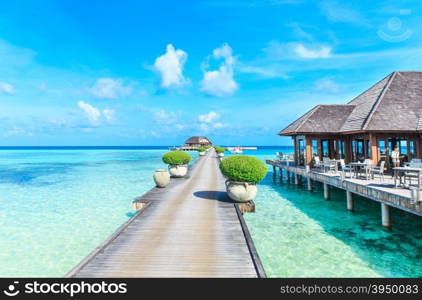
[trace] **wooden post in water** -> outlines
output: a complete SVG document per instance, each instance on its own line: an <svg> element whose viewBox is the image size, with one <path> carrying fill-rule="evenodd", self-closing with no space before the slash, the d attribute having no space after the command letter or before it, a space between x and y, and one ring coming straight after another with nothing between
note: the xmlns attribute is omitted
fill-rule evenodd
<svg viewBox="0 0 422 300"><path fill-rule="evenodd" d="M348 211L353 212L355 208L354 207L354 201L352 192L348 191L346 191L347 203L347 207Z"/></svg>
<svg viewBox="0 0 422 300"><path fill-rule="evenodd" d="M287 182L290 182L290 172L288 171L286 171Z"/></svg>
<svg viewBox="0 0 422 300"><path fill-rule="evenodd" d="M313 186L312 181L310 177L307 177L307 183L308 191L312 191L313 190Z"/></svg>
<svg viewBox="0 0 422 300"><path fill-rule="evenodd" d="M382 225L387 228L390 228L391 226L391 221L390 208L387 204L383 203L381 203L382 222Z"/></svg>
<svg viewBox="0 0 422 300"><path fill-rule="evenodd" d="M284 182L283 181L283 169L280 167L279 169L280 183Z"/></svg>
<svg viewBox="0 0 422 300"><path fill-rule="evenodd" d="M298 174L294 174L295 185L299 185L300 183L300 178Z"/></svg>
<svg viewBox="0 0 422 300"><path fill-rule="evenodd" d="M330 186L326 183L323 184L324 190L324 199L326 200L330 200Z"/></svg>

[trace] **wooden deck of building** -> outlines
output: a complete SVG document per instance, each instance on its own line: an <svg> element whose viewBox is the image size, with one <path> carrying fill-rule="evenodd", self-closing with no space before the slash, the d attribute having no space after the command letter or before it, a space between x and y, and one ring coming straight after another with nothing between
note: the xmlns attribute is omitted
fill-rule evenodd
<svg viewBox="0 0 422 300"><path fill-rule="evenodd" d="M387 227L391 226L389 207L393 207L422 217L422 201L414 201L411 197L411 193L409 189L399 188L395 188L394 181L390 175L385 175L383 181L377 178L368 180L345 177L343 180L340 175L335 173L323 172L316 169L311 169L308 173L305 167L295 166L293 162L287 163L274 160L266 160L266 163L272 166L275 175L278 167L280 171L285 170L289 179L292 174L295 183L299 184L301 177L306 178L308 190L312 190L313 181L319 182L324 185L324 197L328 200L330 196L330 187L335 187L346 191L347 206L349 210L354 210L353 193L381 203L382 219L382 224Z"/></svg>
<svg viewBox="0 0 422 300"><path fill-rule="evenodd" d="M147 205L134 217L72 270L66 277L264 277L265 273L238 208L227 196L224 185L224 179L219 170L215 151L211 150L197 161L187 177L182 179L173 179L170 185L165 189L154 188L139 199Z"/></svg>

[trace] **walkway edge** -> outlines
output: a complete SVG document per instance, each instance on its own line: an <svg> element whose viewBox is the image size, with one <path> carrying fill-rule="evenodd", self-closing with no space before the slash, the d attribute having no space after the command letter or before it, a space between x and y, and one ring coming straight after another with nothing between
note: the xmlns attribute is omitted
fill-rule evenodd
<svg viewBox="0 0 422 300"><path fill-rule="evenodd" d="M247 225L245 219L244 221L243 215L239 208L238 204L234 203L234 204L238 218L240 222L241 227L245 237L246 243L248 247L251 256L258 278L267 278L267 276L264 268L251 236Z"/></svg>

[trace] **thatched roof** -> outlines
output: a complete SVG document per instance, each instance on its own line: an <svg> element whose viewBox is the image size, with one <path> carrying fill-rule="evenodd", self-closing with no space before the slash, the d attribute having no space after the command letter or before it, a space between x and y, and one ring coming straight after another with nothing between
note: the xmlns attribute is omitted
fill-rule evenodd
<svg viewBox="0 0 422 300"><path fill-rule="evenodd" d="M341 133L371 131L422 131L422 72L414 72L394 72L351 101L346 105L319 105L288 126L279 133L281 135L291 135L315 133Z"/></svg>
<svg viewBox="0 0 422 300"><path fill-rule="evenodd" d="M185 144L204 144L209 143L207 144L212 144L210 140L206 137L202 136L194 136L192 137L191 137L185 141Z"/></svg>

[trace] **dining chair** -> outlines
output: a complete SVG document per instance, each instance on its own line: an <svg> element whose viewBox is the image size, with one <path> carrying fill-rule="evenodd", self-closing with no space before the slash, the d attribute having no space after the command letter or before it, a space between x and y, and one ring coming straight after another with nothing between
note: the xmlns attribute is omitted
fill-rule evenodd
<svg viewBox="0 0 422 300"><path fill-rule="evenodd" d="M346 165L345 161L344 159L340 159L341 170L342 170L345 175L346 175L347 170L348 171L350 175L350 178L352 178L352 173L353 169L350 165Z"/></svg>
<svg viewBox="0 0 422 300"><path fill-rule="evenodd" d="M371 174L371 172L374 166L374 163L372 159L366 159L364 160L365 166L364 165L365 177L367 181L372 175Z"/></svg>
<svg viewBox="0 0 422 300"><path fill-rule="evenodd" d="M378 174L380 179L380 180L384 181L385 162L386 161L381 161L380 166L381 167L373 167L371 170L372 178L373 180L375 176L373 175Z"/></svg>
<svg viewBox="0 0 422 300"><path fill-rule="evenodd" d="M320 160L318 156L315 156L314 159L314 167L319 168L317 169L321 169L323 165Z"/></svg>

